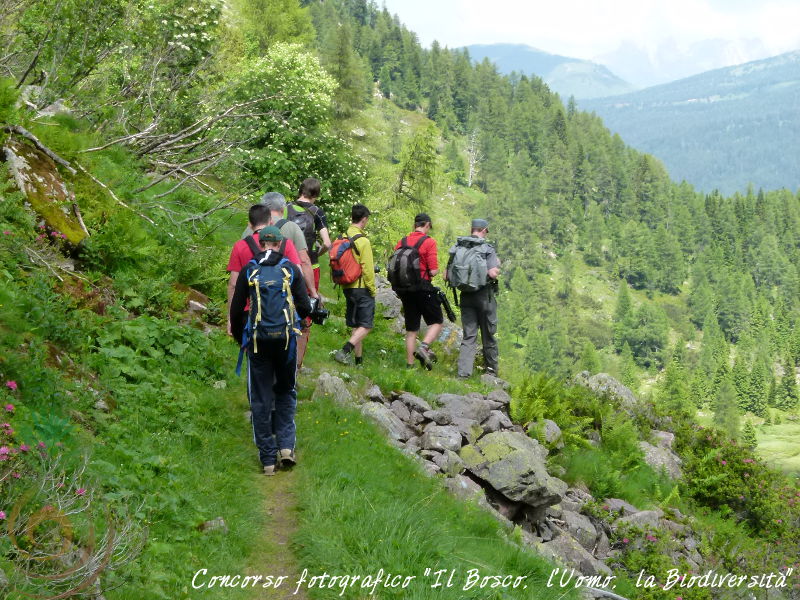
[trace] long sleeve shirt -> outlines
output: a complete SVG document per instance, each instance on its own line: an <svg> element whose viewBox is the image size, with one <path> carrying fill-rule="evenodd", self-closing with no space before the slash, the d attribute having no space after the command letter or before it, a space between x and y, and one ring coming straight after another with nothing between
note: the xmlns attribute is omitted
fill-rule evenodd
<svg viewBox="0 0 800 600"><path fill-rule="evenodd" d="M343 284L342 288L348 289L353 288L366 288L374 298L376 291L375 283L374 260L370 240L366 237L361 237L354 242L355 248L359 251L354 253L355 258L362 265L362 276L357 281L350 284ZM346 232L347 237L352 239L356 235L360 234L366 236L364 230L355 225L351 225Z"/></svg>

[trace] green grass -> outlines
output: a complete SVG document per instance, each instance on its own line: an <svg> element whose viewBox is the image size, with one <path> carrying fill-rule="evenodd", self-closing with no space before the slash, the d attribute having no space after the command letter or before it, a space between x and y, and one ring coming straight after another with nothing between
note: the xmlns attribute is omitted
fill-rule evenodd
<svg viewBox="0 0 800 600"><path fill-rule="evenodd" d="M784 422L778 425L756 427L758 443L757 452L759 456L784 472L790 474L800 475L800 421L791 422L784 420Z"/></svg>

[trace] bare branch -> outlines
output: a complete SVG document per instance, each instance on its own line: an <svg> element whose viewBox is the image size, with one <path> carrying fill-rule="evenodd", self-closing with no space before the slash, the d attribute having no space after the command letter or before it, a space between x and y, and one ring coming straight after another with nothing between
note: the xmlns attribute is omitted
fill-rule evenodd
<svg viewBox="0 0 800 600"><path fill-rule="evenodd" d="M13 133L21 136L30 141L38 149L49 157L55 162L63 166L72 174L76 174L76 172L69 162L63 159L41 143L36 136L23 127L15 125L7 125L2 128L6 133Z"/></svg>
<svg viewBox="0 0 800 600"><path fill-rule="evenodd" d="M79 151L79 153L89 153L103 150L118 143L122 143L147 136L158 124L158 121L153 121L145 130L129 135L111 141L101 146L91 148Z"/></svg>
<svg viewBox="0 0 800 600"><path fill-rule="evenodd" d="M129 210L152 225L157 226L156 222L148 216L137 211L124 202L105 184L96 178L81 165L77 162L75 163L79 170L89 177L94 182L101 187L120 205ZM165 231L167 235L174 239L174 235L170 231Z"/></svg>

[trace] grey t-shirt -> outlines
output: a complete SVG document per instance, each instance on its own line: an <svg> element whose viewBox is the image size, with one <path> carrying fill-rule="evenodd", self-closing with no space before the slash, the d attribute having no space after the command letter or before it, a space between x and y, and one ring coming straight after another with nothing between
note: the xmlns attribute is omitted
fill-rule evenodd
<svg viewBox="0 0 800 600"><path fill-rule="evenodd" d="M302 231L298 225L291 221L287 221L279 228L284 238L289 239L293 242L298 252L308 249L306 241ZM253 234L252 228L248 225L241 238L244 239Z"/></svg>

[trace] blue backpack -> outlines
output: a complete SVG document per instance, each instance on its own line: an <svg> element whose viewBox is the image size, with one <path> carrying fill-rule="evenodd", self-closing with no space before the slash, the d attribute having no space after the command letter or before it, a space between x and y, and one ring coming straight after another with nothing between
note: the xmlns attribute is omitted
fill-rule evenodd
<svg viewBox="0 0 800 600"><path fill-rule="evenodd" d="M253 257L245 268L249 287L250 303L249 315L244 329L236 372L238 376L241 372L241 368L245 350L252 342L254 354L258 352L258 343L284 339L287 349L291 339L300 333L300 318L296 311L291 290L294 274L290 261L281 255L277 263L269 264L267 254L262 253Z"/></svg>

